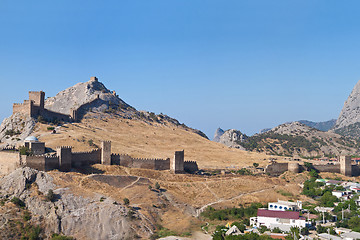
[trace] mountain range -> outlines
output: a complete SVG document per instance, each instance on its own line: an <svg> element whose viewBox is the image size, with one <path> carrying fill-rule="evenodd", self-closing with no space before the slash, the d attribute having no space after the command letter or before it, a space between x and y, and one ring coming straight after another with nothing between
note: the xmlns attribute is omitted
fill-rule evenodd
<svg viewBox="0 0 360 240"><path fill-rule="evenodd" d="M355 155L359 154L360 122L360 80L355 86L345 103L338 118L322 122L316 122L304 120L282 124L277 127L271 129L269 128L261 130L259 133L249 137L242 133L238 130L232 129L225 131L219 128L215 134L214 141L222 143L230 147L243 148L250 151L265 152L269 154L292 156L297 155L305 157L320 157L325 156L334 157L343 154L350 154ZM233 136L233 132L241 133L241 141Z"/></svg>

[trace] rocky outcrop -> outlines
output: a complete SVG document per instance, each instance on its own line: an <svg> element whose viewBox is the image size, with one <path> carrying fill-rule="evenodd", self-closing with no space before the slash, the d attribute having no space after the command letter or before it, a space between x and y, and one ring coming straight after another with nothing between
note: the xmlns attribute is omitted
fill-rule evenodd
<svg viewBox="0 0 360 240"><path fill-rule="evenodd" d="M215 133L213 139L214 142L218 142L220 141L220 137L224 134L225 131L223 129L219 128L215 131Z"/></svg>
<svg viewBox="0 0 360 240"><path fill-rule="evenodd" d="M130 209L120 204L114 204L111 198L107 198L103 201L99 201L99 197L83 197L72 193L69 189L59 188L55 185L51 176L47 173L26 167L20 168L8 175L0 179L0 195L10 198L17 197L24 201L28 209L32 214L31 220L33 224L43 223L45 232L49 235L53 232L73 236L77 239L131 239L139 233L144 236L150 236L151 230L148 220L144 219L135 212L134 215L135 220L131 220L128 216ZM44 195L46 195L50 189L54 191L56 199L52 202L45 199Z"/></svg>
<svg viewBox="0 0 360 240"><path fill-rule="evenodd" d="M20 143L27 137L32 133L36 123L34 119L28 116L25 116L19 113L16 113L11 116L7 118L5 118L1 124L0 129L0 142L1 142L0 146L4 147L8 145L13 146L17 145L16 144L16 143Z"/></svg>
<svg viewBox="0 0 360 240"><path fill-rule="evenodd" d="M115 92L112 92L105 87L103 83L99 82L96 78L84 83L79 83L71 87L60 92L55 96L49 98L45 100L45 108L55 112L66 114L70 114L71 109L77 109L85 105L89 105L86 107L98 111L103 111L110 106L117 106L126 107L130 106L117 96Z"/></svg>
<svg viewBox="0 0 360 240"><path fill-rule="evenodd" d="M237 148L243 150L245 150L246 149L239 144L244 141L249 137L237 130L233 129L230 129L225 131L224 132L219 138L218 142L223 144L229 147L233 148Z"/></svg>
<svg viewBox="0 0 360 240"><path fill-rule="evenodd" d="M339 129L350 125L355 123L360 122L360 80L355 86L352 91L347 100L346 100L339 116L334 127L334 129Z"/></svg>

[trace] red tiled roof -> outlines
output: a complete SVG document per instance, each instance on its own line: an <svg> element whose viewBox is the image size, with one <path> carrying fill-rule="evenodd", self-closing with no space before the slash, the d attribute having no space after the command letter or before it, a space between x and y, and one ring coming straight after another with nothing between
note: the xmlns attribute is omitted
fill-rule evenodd
<svg viewBox="0 0 360 240"><path fill-rule="evenodd" d="M257 216L278 218L289 219L299 219L299 212L291 211L276 211L264 209L258 209Z"/></svg>

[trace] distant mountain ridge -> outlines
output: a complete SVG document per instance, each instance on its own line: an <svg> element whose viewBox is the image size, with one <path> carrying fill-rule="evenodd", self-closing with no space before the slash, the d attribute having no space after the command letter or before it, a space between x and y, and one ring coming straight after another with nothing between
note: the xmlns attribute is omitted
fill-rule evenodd
<svg viewBox="0 0 360 240"><path fill-rule="evenodd" d="M337 120L335 119L331 119L331 120L320 122L316 122L305 120L303 120L297 121L308 126L325 132L333 128Z"/></svg>
<svg viewBox="0 0 360 240"><path fill-rule="evenodd" d="M292 122L280 125L262 134L257 134L248 138L240 144L246 149L251 151L264 152L270 154L288 156L315 157L320 157L324 156L333 157L341 155L358 154L358 144L355 140L347 138L333 132L325 132L308 126L299 122Z"/></svg>
<svg viewBox="0 0 360 240"><path fill-rule="evenodd" d="M321 157L325 156L330 157L335 157L341 155L353 155L359 153L357 141L345 137L330 131L325 132L306 125L300 122L292 122L288 123L282 124L263 133L254 135L249 137L239 131L232 129L225 131L220 137L218 142L230 147L234 147L250 151L263 152L274 155L289 156L299 156L308 158L315 157ZM327 124L328 128L334 121L333 119L322 124L315 124L318 128ZM314 123L310 121L310 125L314 125Z"/></svg>

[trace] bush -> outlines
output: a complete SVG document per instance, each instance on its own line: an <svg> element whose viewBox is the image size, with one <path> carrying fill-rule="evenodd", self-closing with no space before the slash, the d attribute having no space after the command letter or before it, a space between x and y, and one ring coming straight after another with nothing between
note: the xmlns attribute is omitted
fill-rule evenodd
<svg viewBox="0 0 360 240"><path fill-rule="evenodd" d="M51 240L71 240L75 239L73 237L69 237L67 236L61 235L54 233L51 238Z"/></svg>
<svg viewBox="0 0 360 240"><path fill-rule="evenodd" d="M29 211L25 211L23 218L24 221L29 221L31 219L31 215Z"/></svg>
<svg viewBox="0 0 360 240"><path fill-rule="evenodd" d="M51 131L55 129L55 127L47 127L47 130Z"/></svg>
<svg viewBox="0 0 360 240"><path fill-rule="evenodd" d="M47 194L46 196L47 200L53 202L55 199L55 195L52 189L50 189Z"/></svg>
<svg viewBox="0 0 360 240"><path fill-rule="evenodd" d="M6 130L5 133L5 135L12 136L16 135L20 135L22 133L18 130L16 131L12 129L8 130Z"/></svg>
<svg viewBox="0 0 360 240"><path fill-rule="evenodd" d="M25 203L23 201L16 197L13 197L11 200L11 202L18 206L19 207L25 207Z"/></svg>
<svg viewBox="0 0 360 240"><path fill-rule="evenodd" d="M129 199L128 198L124 198L123 201L125 205L129 205L130 203Z"/></svg>
<svg viewBox="0 0 360 240"><path fill-rule="evenodd" d="M156 181L155 188L155 189L159 190L160 188L160 184L157 182Z"/></svg>
<svg viewBox="0 0 360 240"><path fill-rule="evenodd" d="M23 147L25 146L19 148L20 154L21 155L26 155L27 156L32 155L32 151L27 147Z"/></svg>

